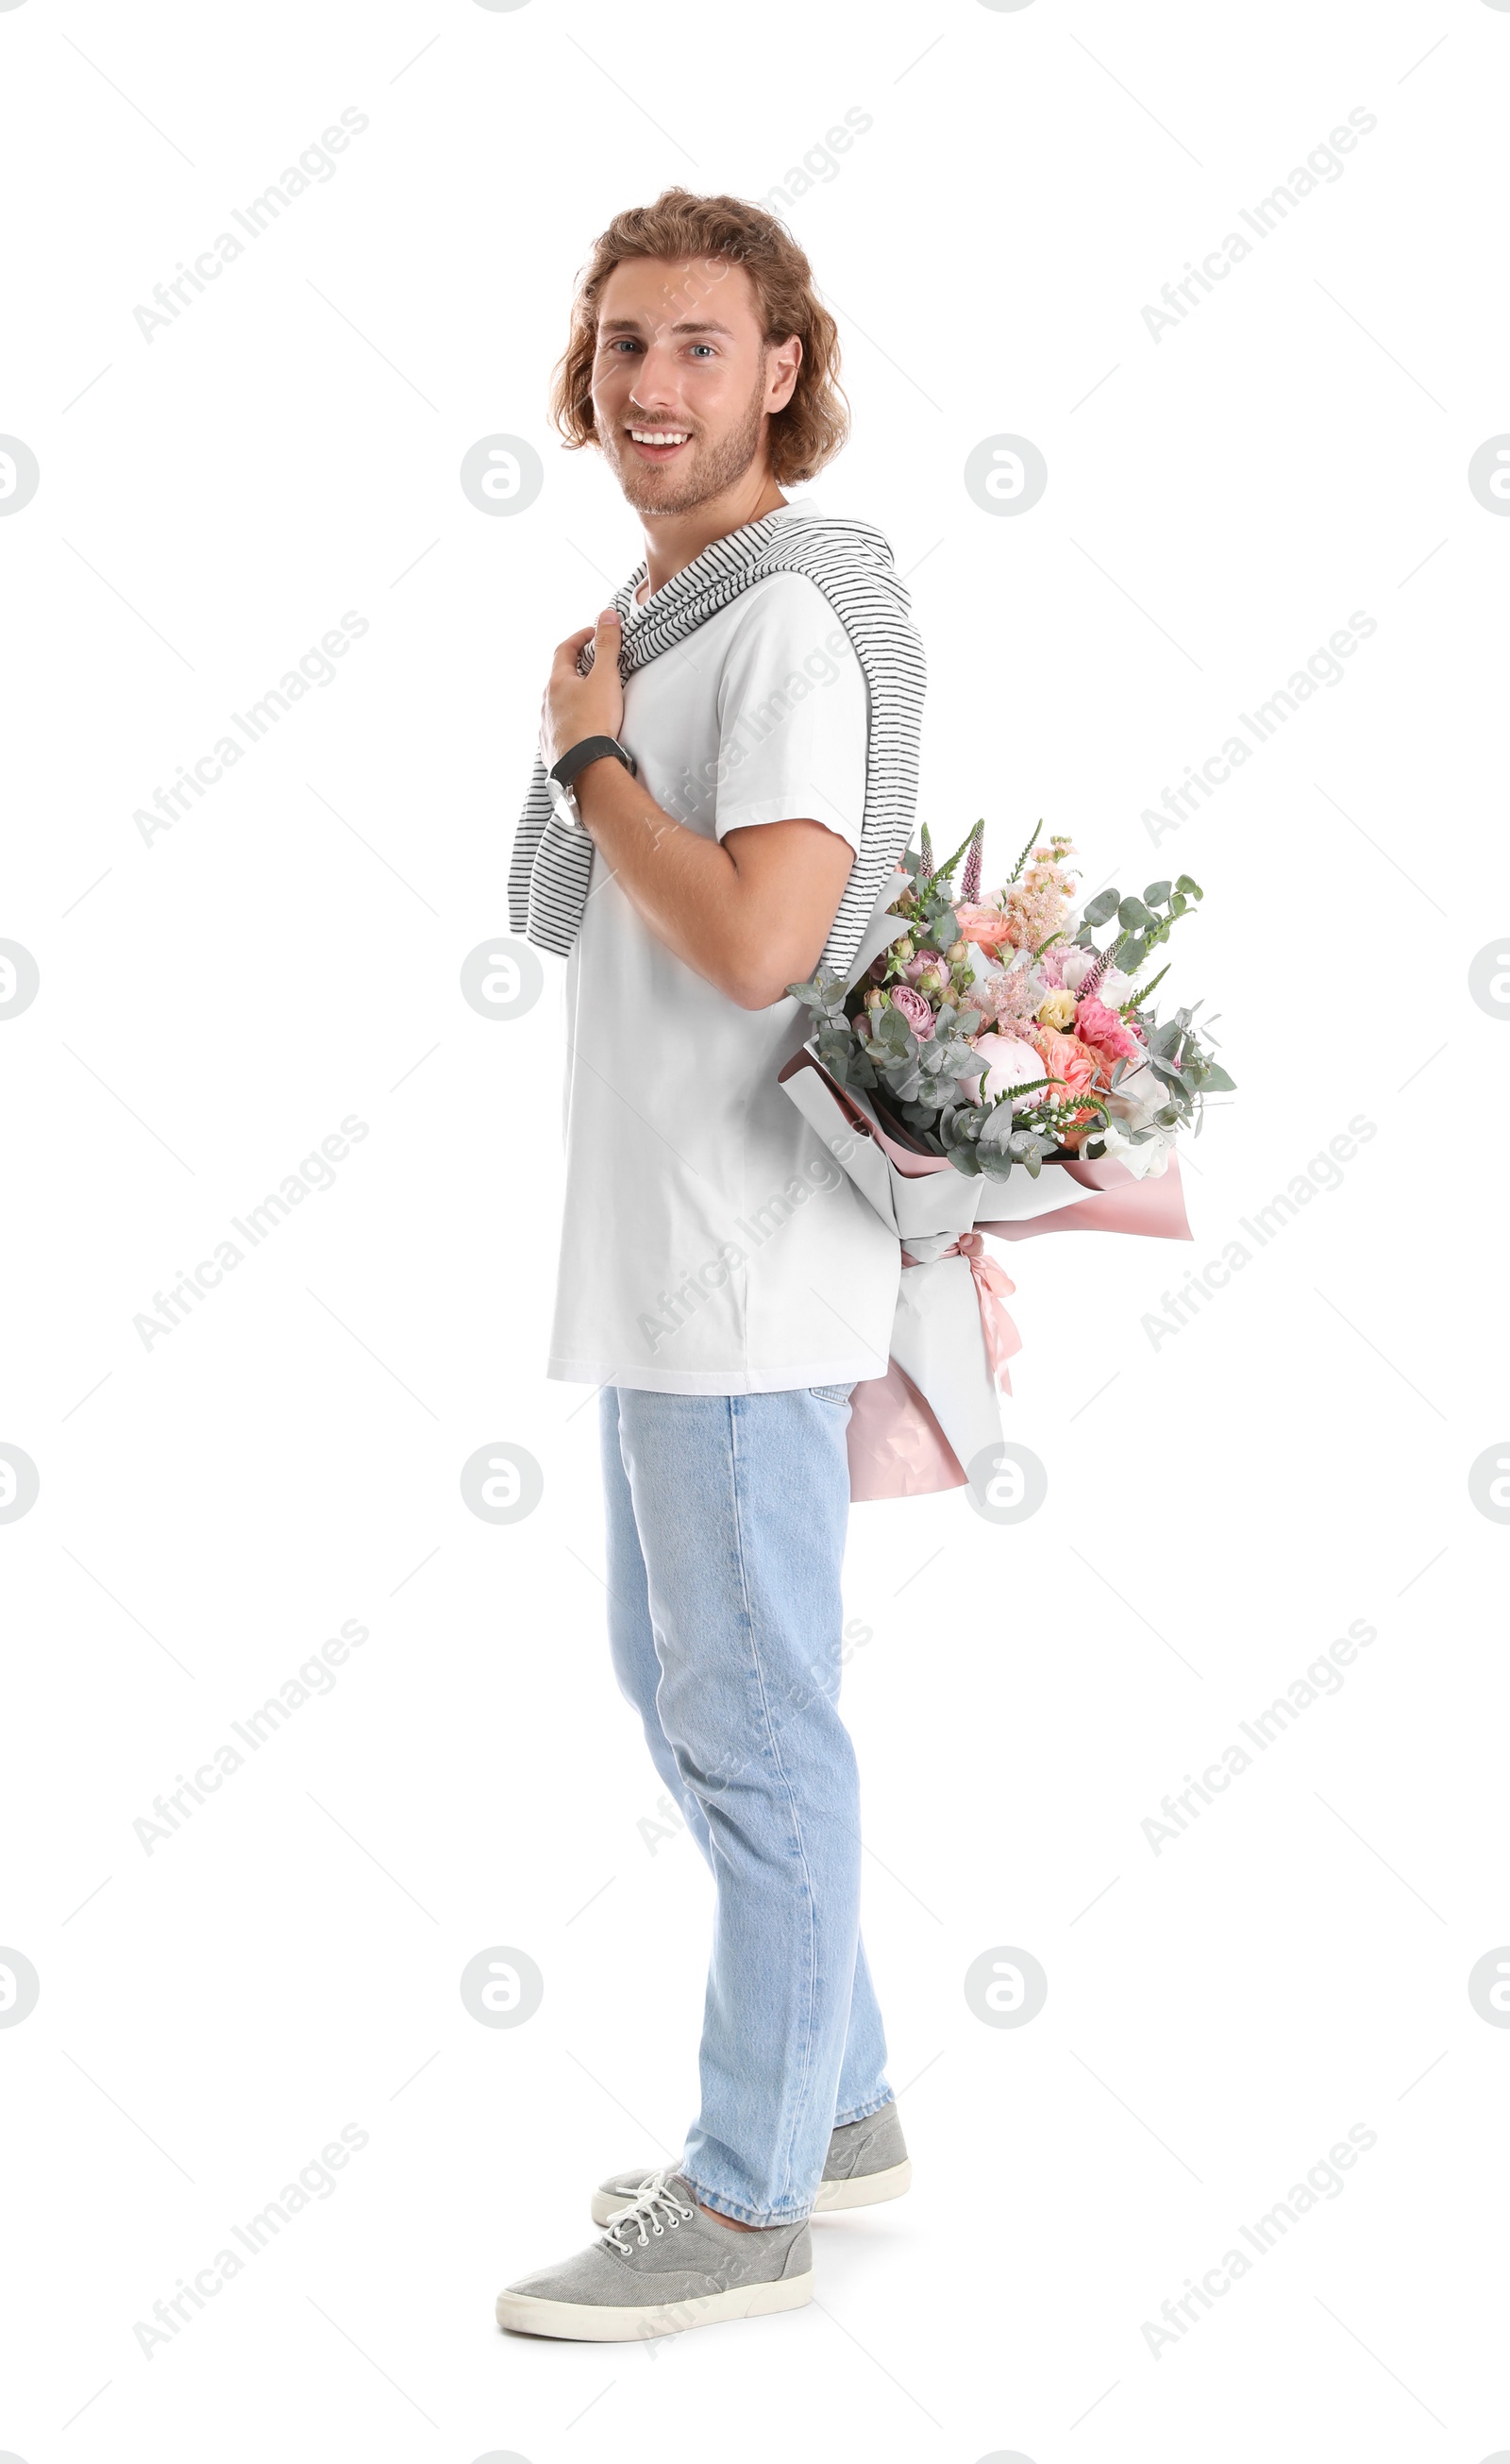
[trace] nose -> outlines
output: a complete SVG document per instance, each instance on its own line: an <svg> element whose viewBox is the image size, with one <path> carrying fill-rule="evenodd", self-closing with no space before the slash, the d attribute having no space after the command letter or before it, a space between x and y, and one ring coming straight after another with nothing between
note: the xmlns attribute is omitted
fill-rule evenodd
<svg viewBox="0 0 1510 2464"><path fill-rule="evenodd" d="M657 337L647 345L635 378L630 398L632 404L646 412L667 411L676 408L677 397L675 356L672 345Z"/></svg>

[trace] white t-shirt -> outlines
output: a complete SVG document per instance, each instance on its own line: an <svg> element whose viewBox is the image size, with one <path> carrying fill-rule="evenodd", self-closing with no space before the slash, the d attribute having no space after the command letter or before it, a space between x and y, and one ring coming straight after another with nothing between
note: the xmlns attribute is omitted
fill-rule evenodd
<svg viewBox="0 0 1510 2464"><path fill-rule="evenodd" d="M739 1008L664 947L596 855L583 922L567 967L566 1185L561 1256L548 1374L556 1379L688 1394L741 1395L884 1375L900 1271L898 1245L776 1081L809 1031L809 1014L789 997L757 1013ZM625 687L623 736L647 790L677 821L705 836L793 818L815 819L858 847L864 803L867 722L864 679L831 603L805 575L780 573L754 584L688 638L632 673Z"/></svg>

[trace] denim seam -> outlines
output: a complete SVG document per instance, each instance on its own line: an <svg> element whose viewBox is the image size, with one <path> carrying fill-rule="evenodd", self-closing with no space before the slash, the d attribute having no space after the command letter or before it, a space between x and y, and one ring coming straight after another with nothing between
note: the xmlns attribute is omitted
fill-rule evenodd
<svg viewBox="0 0 1510 2464"><path fill-rule="evenodd" d="M847 2126L869 2118L895 2101L893 2093L888 2089L886 2094L851 2113L836 2113L834 2125L835 2129Z"/></svg>
<svg viewBox="0 0 1510 2464"><path fill-rule="evenodd" d="M806 2221L812 2210L755 2211L699 2183L683 2166L680 2177L689 2183L700 2204L721 2214L732 2216L735 2221L755 2227L787 2226Z"/></svg>
<svg viewBox="0 0 1510 2464"><path fill-rule="evenodd" d="M770 1708L748 1587L739 1491L738 1416L730 1397L729 1427L729 1453L731 1498L740 1588L744 1607L751 1655L768 1743L785 1795L800 1864L806 1899L809 1938L808 1998L800 2077L782 2157L785 2178L790 2184L792 2164L792 2144L797 2115L811 2079L817 1987L817 1937L816 1900L795 1793L783 1768Z"/></svg>
<svg viewBox="0 0 1510 2464"><path fill-rule="evenodd" d="M661 1771L653 1745L646 1732L653 1765L678 1805L689 1835L711 1869L712 1859L706 1812L683 1771L677 1752L667 1736L659 1704L660 1689L666 1671L649 1592L648 1571L635 1520L634 1486L619 1389L607 1384L600 1392L612 1415L615 1451L628 1499L630 1522L635 1526L634 1550L638 1579L634 1600L627 1600L613 1579L618 1569L614 1553L611 1512L606 1536L605 1587L612 1602L636 1620L642 1610L657 1672L650 1701L659 1731L670 1758L671 1775ZM620 1680L621 1689L645 1720L643 1707Z"/></svg>
<svg viewBox="0 0 1510 2464"><path fill-rule="evenodd" d="M624 1450L624 1437L617 1389L605 1387L599 1392L612 1397L616 1451L629 1499L631 1521L634 1514L632 1473ZM605 1565L608 1569L603 1583L611 1600L633 1617L639 1617L641 1599L626 1600L612 1579L615 1569L611 1530L605 1533ZM659 1651L655 1641L654 1617L649 1597L648 1574L642 1550L639 1554L639 1569L644 1586L644 1616L659 1663Z"/></svg>

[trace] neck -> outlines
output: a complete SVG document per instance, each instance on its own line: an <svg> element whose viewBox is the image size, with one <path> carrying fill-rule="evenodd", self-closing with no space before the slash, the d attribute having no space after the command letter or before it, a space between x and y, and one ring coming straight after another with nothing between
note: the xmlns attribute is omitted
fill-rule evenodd
<svg viewBox="0 0 1510 2464"><path fill-rule="evenodd" d="M728 489L687 512L662 516L642 514L647 569L647 595L656 591L715 541L777 510L788 501L768 470L749 471Z"/></svg>

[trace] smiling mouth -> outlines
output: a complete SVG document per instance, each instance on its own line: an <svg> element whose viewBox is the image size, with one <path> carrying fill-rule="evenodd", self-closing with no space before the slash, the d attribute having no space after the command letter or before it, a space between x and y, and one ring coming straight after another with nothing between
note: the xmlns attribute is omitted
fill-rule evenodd
<svg viewBox="0 0 1510 2464"><path fill-rule="evenodd" d="M643 459L651 462L667 462L689 439L689 431L669 428L631 427L624 431Z"/></svg>

